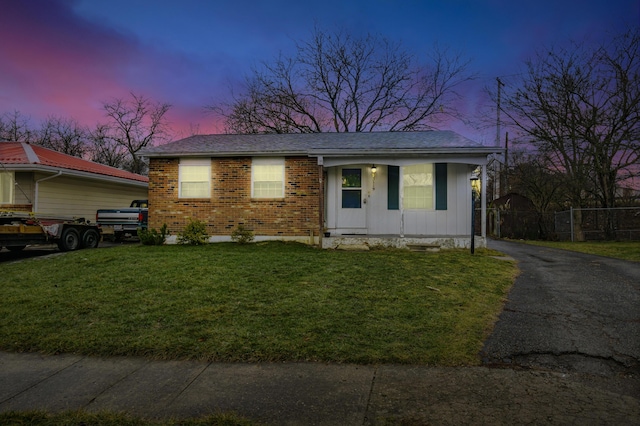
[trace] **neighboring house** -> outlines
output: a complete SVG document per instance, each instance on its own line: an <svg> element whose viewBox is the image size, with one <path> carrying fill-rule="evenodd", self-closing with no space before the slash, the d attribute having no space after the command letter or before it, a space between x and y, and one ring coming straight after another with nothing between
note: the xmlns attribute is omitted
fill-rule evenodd
<svg viewBox="0 0 640 426"><path fill-rule="evenodd" d="M148 194L148 178L115 168L85 160L25 142L0 142L0 210L35 212L38 216L81 217L91 221L95 220L96 210L100 208L112 208L128 206L133 199L146 199Z"/></svg>
<svg viewBox="0 0 640 426"><path fill-rule="evenodd" d="M165 222L174 236L193 218L205 221L211 241L228 241L234 229L241 225L254 232L257 240L279 239L304 241L332 248L349 241L362 244L404 246L410 243L431 243L446 247L468 247L470 240L472 202L470 178L476 169L481 169L482 193L485 187L487 156L502 149L484 146L450 131L417 132L327 133L298 134L198 135L145 150L144 155L149 158L149 227L160 228ZM482 218L487 206L482 202ZM484 245L485 239L480 237L478 245ZM483 225L482 236L487 234Z"/></svg>
<svg viewBox="0 0 640 426"><path fill-rule="evenodd" d="M533 202L528 198L522 195L515 193L510 193L492 201L489 213L489 228L490 235L500 238L521 239L533 240L540 239L543 233L543 217L537 210Z"/></svg>

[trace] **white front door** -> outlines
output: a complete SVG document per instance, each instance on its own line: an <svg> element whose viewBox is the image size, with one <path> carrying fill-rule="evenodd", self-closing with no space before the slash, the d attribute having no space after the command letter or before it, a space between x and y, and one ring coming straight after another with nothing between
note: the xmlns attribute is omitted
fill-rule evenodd
<svg viewBox="0 0 640 426"><path fill-rule="evenodd" d="M366 233L367 225L367 188L366 183L367 179L366 168L357 166L348 166L340 169L338 183L337 228L342 229L346 233Z"/></svg>

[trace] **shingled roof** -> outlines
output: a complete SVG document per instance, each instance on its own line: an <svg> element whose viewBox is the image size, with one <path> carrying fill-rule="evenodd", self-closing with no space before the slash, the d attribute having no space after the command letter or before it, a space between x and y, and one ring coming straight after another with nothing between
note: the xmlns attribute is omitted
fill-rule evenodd
<svg viewBox="0 0 640 426"><path fill-rule="evenodd" d="M485 146L462 136L452 131L425 131L423 132L363 132L341 133L279 134L249 134L235 135L229 134L197 135L159 146L146 149L142 154L147 157L202 156L273 155L304 155L315 156L379 154L448 153L465 153L488 154L496 152L501 148Z"/></svg>
<svg viewBox="0 0 640 426"><path fill-rule="evenodd" d="M74 174L106 179L121 179L135 183L148 183L147 177L112 167L89 161L25 142L0 142L0 167L9 169L20 170L63 171Z"/></svg>

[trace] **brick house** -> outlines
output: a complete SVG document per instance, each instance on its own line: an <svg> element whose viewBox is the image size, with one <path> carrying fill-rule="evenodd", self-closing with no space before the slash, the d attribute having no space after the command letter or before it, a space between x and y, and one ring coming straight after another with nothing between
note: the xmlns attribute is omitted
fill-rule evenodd
<svg viewBox="0 0 640 426"><path fill-rule="evenodd" d="M333 247L348 240L366 244L405 246L409 243L433 243L447 247L465 247L469 245L471 228L471 191L470 178L474 170L480 169L484 188L488 155L500 152L500 148L484 146L450 131L417 132L323 133L306 134L198 135L146 150L144 154L149 160L149 220L151 228L158 228L166 223L173 236L181 231L192 217L206 222L211 241L228 241L233 230L242 225L253 232L258 240L293 240ZM483 218L486 206L482 203Z"/></svg>

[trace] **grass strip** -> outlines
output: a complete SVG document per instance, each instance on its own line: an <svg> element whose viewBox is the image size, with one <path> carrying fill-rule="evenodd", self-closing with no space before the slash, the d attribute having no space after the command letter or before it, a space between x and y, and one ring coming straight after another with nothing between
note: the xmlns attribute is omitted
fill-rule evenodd
<svg viewBox="0 0 640 426"><path fill-rule="evenodd" d="M47 413L43 411L28 411L26 412L10 412L0 413L0 424L4 425L55 426L77 426L81 425L102 426L258 426L258 423L253 422L234 414L218 414L200 418L173 420L154 420L144 419L120 413L101 412L97 413L89 413L82 411L67 411L59 413Z"/></svg>
<svg viewBox="0 0 640 426"><path fill-rule="evenodd" d="M640 262L640 241L601 241L579 242L565 242L543 241L525 241L526 243L553 248L573 251L602 256L637 262Z"/></svg>

